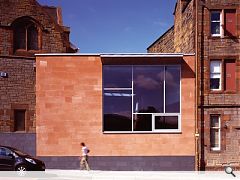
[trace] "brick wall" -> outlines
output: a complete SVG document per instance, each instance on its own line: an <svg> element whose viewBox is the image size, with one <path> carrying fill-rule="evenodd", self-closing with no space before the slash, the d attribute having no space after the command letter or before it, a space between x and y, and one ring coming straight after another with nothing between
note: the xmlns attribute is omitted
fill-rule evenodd
<svg viewBox="0 0 240 180"><path fill-rule="evenodd" d="M194 53L195 51L195 18L194 5L194 1L180 0L178 0L178 1L174 14L174 27L172 27L151 45L148 48L148 52L151 53L183 53Z"/></svg>
<svg viewBox="0 0 240 180"><path fill-rule="evenodd" d="M147 48L148 53L170 53L174 52L174 26L171 27L171 28L167 30L164 34L151 45Z"/></svg>
<svg viewBox="0 0 240 180"><path fill-rule="evenodd" d="M63 26L62 27L61 13L59 9L59 16L55 19L51 17L46 10L46 7L43 7L34 0L0 0L0 71L8 73L8 78L0 78L0 132L14 132L14 109L25 109L26 113L25 120L26 132L35 132L36 125L35 124L35 108L36 104L35 95L35 60L34 53L43 53L47 52L56 53L69 52L69 29ZM13 43L14 43L13 25L18 19L23 17L27 17L35 22L35 25L39 28L38 39L39 50L15 52ZM56 10L58 9L52 7L51 9ZM57 18L59 18L59 23L58 25ZM23 23L26 20L22 19Z"/></svg>
<svg viewBox="0 0 240 180"><path fill-rule="evenodd" d="M35 132L35 104L36 106L35 97L35 72L34 68L35 64L35 58L14 58L4 57L6 58L0 56L0 71L8 73L8 78L0 78L0 101L1 99L0 108L0 132L12 132L14 129L14 116L13 118L14 109L27 109L26 115L27 113L26 131Z"/></svg>
<svg viewBox="0 0 240 180"><path fill-rule="evenodd" d="M0 0L0 30L1 34L0 36L4 37L4 41L0 41L0 49L1 55L12 55L13 52L12 47L9 43L10 41L12 45L13 39L12 40L13 33L12 24L16 19L24 16L33 18L37 23L41 31L41 38L40 36L41 43L40 52L67 52L69 48L69 43L68 39L67 34L62 26L57 23L47 12L47 11L34 0L23 0L19 1L9 0ZM1 47L5 47L5 49L1 48Z"/></svg>
<svg viewBox="0 0 240 180"><path fill-rule="evenodd" d="M231 0L227 1L221 0L211 1L209 0L202 4L199 4L198 15L199 22L198 24L199 34L203 35L198 37L199 43L198 56L199 62L199 73L201 81L199 81L199 91L201 96L199 96L199 102L201 102L201 112L199 115L201 121L200 125L202 134L202 143L201 141L202 157L203 163L207 170L223 169L221 163L234 162L239 162L239 158L240 156L238 148L240 144L239 128L240 124L240 102L240 73L239 69L240 65L239 61L240 53L239 34L240 36L240 5L238 0ZM224 75L222 75L222 90L218 92L214 92L210 90L210 60L217 59L224 60L223 59L236 59L236 92L230 92L224 91ZM225 8L230 9L236 9L237 17L237 37L212 37L211 32L210 11L216 9L220 10ZM219 114L221 119L221 150L216 152L210 149L210 114ZM232 166L240 167L240 163L237 163Z"/></svg>
<svg viewBox="0 0 240 180"><path fill-rule="evenodd" d="M181 0L179 0L177 6L176 6L174 22L174 46L175 52L186 53L193 53L194 51L195 45L194 41L195 43L194 37L195 39L195 30L194 32L195 24L194 4L194 1L190 1L186 7L186 2Z"/></svg>

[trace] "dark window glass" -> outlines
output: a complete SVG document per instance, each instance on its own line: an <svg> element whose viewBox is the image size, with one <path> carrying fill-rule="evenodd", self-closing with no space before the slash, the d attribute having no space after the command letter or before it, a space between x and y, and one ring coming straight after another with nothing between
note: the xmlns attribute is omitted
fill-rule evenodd
<svg viewBox="0 0 240 180"><path fill-rule="evenodd" d="M151 66L153 67L147 66L137 66L133 68L134 96L134 112L137 113L159 113L163 112L164 96L164 67L160 66Z"/></svg>
<svg viewBox="0 0 240 180"><path fill-rule="evenodd" d="M9 154L13 154L13 152L6 148L2 147L0 149L0 156L9 156Z"/></svg>
<svg viewBox="0 0 240 180"><path fill-rule="evenodd" d="M0 156L7 156L6 149L4 148L0 148Z"/></svg>
<svg viewBox="0 0 240 180"><path fill-rule="evenodd" d="M211 15L211 33L214 34L220 34L220 27L221 29L220 24L220 14L222 13L218 12L212 12Z"/></svg>
<svg viewBox="0 0 240 180"><path fill-rule="evenodd" d="M178 116L155 116L155 129L178 129Z"/></svg>
<svg viewBox="0 0 240 180"><path fill-rule="evenodd" d="M27 41L28 45L28 50L37 50L38 48L38 33L36 27L32 26L31 26L27 29L27 33L28 37L27 39L28 43Z"/></svg>
<svg viewBox="0 0 240 180"><path fill-rule="evenodd" d="M132 100L131 91L104 91L104 131L132 131L132 111L131 113L132 105Z"/></svg>
<svg viewBox="0 0 240 180"><path fill-rule="evenodd" d="M135 113L134 118L134 131L152 131L152 115L150 114L138 114L136 115Z"/></svg>
<svg viewBox="0 0 240 180"><path fill-rule="evenodd" d="M210 89L219 89L220 87L220 78L211 78L210 81Z"/></svg>
<svg viewBox="0 0 240 180"><path fill-rule="evenodd" d="M26 31L24 26L19 26L15 29L14 34L14 41L15 41L14 45L15 49L26 49Z"/></svg>
<svg viewBox="0 0 240 180"><path fill-rule="evenodd" d="M14 113L14 120L15 122L14 127L15 131L24 131L25 129L25 110L15 110Z"/></svg>
<svg viewBox="0 0 240 180"><path fill-rule="evenodd" d="M220 34L220 22L212 22L211 31L212 34Z"/></svg>
<svg viewBox="0 0 240 180"><path fill-rule="evenodd" d="M104 84L104 88L131 88L132 86L132 67L130 66L106 66L106 64L103 68Z"/></svg>
<svg viewBox="0 0 240 180"><path fill-rule="evenodd" d="M212 12L211 15L211 21L220 21L220 12Z"/></svg>
<svg viewBox="0 0 240 180"><path fill-rule="evenodd" d="M166 88L165 91L165 98L166 110L165 108L166 113L180 113L180 67L174 66L166 66L165 77Z"/></svg>

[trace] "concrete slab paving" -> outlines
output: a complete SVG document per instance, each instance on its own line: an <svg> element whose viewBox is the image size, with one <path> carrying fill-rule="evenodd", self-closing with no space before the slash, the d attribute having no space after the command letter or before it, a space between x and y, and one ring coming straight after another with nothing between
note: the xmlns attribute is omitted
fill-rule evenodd
<svg viewBox="0 0 240 180"><path fill-rule="evenodd" d="M173 171L97 171L93 170L89 171L71 170L47 170L44 172L28 172L24 174L20 174L15 172L0 172L0 179L8 180L21 180L25 179L32 180L30 179L39 180L221 180L236 179L240 179L240 171L233 172L236 176L234 178L232 174L227 174L223 171L217 171L199 172L189 171L191 172Z"/></svg>

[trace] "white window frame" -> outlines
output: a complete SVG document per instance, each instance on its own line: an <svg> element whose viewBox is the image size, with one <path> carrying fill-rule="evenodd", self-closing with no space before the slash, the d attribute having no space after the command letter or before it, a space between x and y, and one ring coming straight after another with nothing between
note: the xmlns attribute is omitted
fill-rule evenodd
<svg viewBox="0 0 240 180"><path fill-rule="evenodd" d="M157 132L166 133L180 133L181 131L181 117L180 113L164 113L166 114L162 113L155 113L154 115L153 113L152 120L152 127L153 131ZM178 118L178 129L156 129L155 126L155 117L158 116L177 116Z"/></svg>
<svg viewBox="0 0 240 180"><path fill-rule="evenodd" d="M112 133L118 134L125 133L134 133L132 134L139 133L181 133L181 65L177 64L173 65L169 65L167 64L165 65L141 65L144 66L152 67L156 66L160 66L164 67L164 97L163 101L164 105L164 113L134 113L134 100L133 102L134 96L134 88L133 83L134 85L133 78L133 67L136 66L142 66L140 65L120 65L123 66L132 66L132 87L130 88L104 88L103 86L103 97L104 95L105 90L132 90L132 131L104 131L104 129L103 128L103 133L107 133L105 134ZM180 71L180 109L179 113L165 113L166 99L165 94L166 90L165 75L167 65L168 67L172 66L176 66L179 67ZM178 116L178 129L156 129L155 126L155 116ZM142 114L146 114L152 115L152 130L150 131L134 131L134 117L135 115L139 115ZM106 65L109 66L119 66L117 65Z"/></svg>
<svg viewBox="0 0 240 180"><path fill-rule="evenodd" d="M221 91L222 89L222 60L210 60L210 74L209 72L210 76L210 82L211 80L211 75L213 74L217 75L215 74L220 74L219 88L217 89L212 89L211 86L210 88L209 86L210 90L215 91ZM220 66L219 65L220 72L212 72L211 69L213 61L214 62L219 62ZM210 86L210 84L208 85Z"/></svg>
<svg viewBox="0 0 240 180"><path fill-rule="evenodd" d="M220 151L221 149L221 120L220 115L212 114L214 115L210 115L210 142L211 150L214 151ZM211 131L212 129L215 130L217 129L218 131L218 147L212 147L211 136ZM218 119L218 126L212 126L212 119L213 117L217 117Z"/></svg>
<svg viewBox="0 0 240 180"><path fill-rule="evenodd" d="M224 12L223 14L222 10L214 10L216 11L211 11L211 18L210 16L211 26L210 24L211 28L211 35L214 37L222 37L223 35L223 27L222 29L223 23L223 16ZM213 34L212 31L212 23L219 23L220 29L220 33L218 34ZM218 21L212 21L212 14L215 13L219 13L220 15L220 20Z"/></svg>

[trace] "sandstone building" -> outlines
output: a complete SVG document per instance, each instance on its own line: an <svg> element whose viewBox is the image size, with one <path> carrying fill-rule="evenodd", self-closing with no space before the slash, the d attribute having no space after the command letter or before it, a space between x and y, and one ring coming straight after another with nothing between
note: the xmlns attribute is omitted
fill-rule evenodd
<svg viewBox="0 0 240 180"><path fill-rule="evenodd" d="M51 52L58 53L75 52L76 50L70 43L69 38L70 28L63 26L62 19L61 8L42 6L35 0L0 0L0 70L1 74L0 81L0 140L1 144L12 145L35 155L36 111L35 112L36 101L35 89L36 77L35 53Z"/></svg>
<svg viewBox="0 0 240 180"><path fill-rule="evenodd" d="M240 52L240 0L178 0L175 8L174 15L175 19L174 24L169 30L151 45L147 48L149 53L179 52L190 53L195 53L196 57L196 82L197 106L198 110L196 114L198 125L196 132L196 164L200 169L213 170L222 168L222 163L230 163L239 169L240 153L239 149L240 143ZM198 133L201 136L198 138Z"/></svg>
<svg viewBox="0 0 240 180"><path fill-rule="evenodd" d="M194 138L195 126L195 83L195 58L193 54L184 54L178 53L166 54L61 54L37 54L36 62L37 74L36 95L37 103L36 107L37 145L37 155L42 157L48 168L79 169L79 157L81 153L81 142L85 142L91 151L89 160L91 169L98 170L164 170L187 171L194 170L195 164L195 142Z"/></svg>

